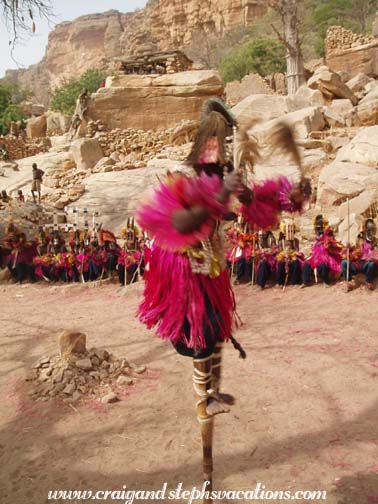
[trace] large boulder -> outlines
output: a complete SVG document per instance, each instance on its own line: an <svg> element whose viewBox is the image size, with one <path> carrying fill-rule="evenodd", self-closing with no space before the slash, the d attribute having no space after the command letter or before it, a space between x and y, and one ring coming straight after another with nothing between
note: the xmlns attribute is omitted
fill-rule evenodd
<svg viewBox="0 0 378 504"><path fill-rule="evenodd" d="M242 81L235 81L227 83L225 90L228 103L235 105L247 97L251 95L262 94L269 95L273 95L274 93L273 89L268 85L260 75L256 74L250 74L243 77Z"/></svg>
<svg viewBox="0 0 378 504"><path fill-rule="evenodd" d="M358 163L376 168L377 167L378 153L378 125L360 129L356 136L344 147L338 151L336 159L337 162L343 162Z"/></svg>
<svg viewBox="0 0 378 504"><path fill-rule="evenodd" d="M84 170L92 170L96 165L100 159L104 157L104 155L100 145L96 138L82 138L74 141L71 145L70 151L75 162L77 167Z"/></svg>
<svg viewBox="0 0 378 504"><path fill-rule="evenodd" d="M31 139L38 138L46 137L47 127L46 115L41 115L43 116L29 118L27 121L26 131L27 137Z"/></svg>
<svg viewBox="0 0 378 504"><path fill-rule="evenodd" d="M20 107L26 116L30 117L34 116L38 117L43 115L45 112L45 108L43 104L28 102L30 101L24 101L20 103Z"/></svg>
<svg viewBox="0 0 378 504"><path fill-rule="evenodd" d="M319 89L325 97L326 99L343 98L349 99L353 105L357 105L358 99L345 83L343 83L340 76L325 66L323 66L318 68L313 76L308 81L308 86L313 89Z"/></svg>
<svg viewBox="0 0 378 504"><path fill-rule="evenodd" d="M336 72L343 70L343 71L347 71L351 78L352 78L360 73L363 73L371 77L378 77L378 40L370 43L350 48L336 50L327 54L326 61L328 67Z"/></svg>
<svg viewBox="0 0 378 504"><path fill-rule="evenodd" d="M47 122L47 136L62 135L68 131L71 123L71 117L63 114L59 112L46 112Z"/></svg>
<svg viewBox="0 0 378 504"><path fill-rule="evenodd" d="M317 203L322 209L338 214L339 218L345 219L348 213L348 205L347 201L349 198L349 212L358 215L367 215L372 204L378 201L378 173L377 169L378 149L378 125L361 129L357 135L346 145L339 150L335 160L321 171L318 182Z"/></svg>
<svg viewBox="0 0 378 504"><path fill-rule="evenodd" d="M168 165L170 170L181 169L181 164L176 162L169 165L162 160L161 166L155 168L151 165L146 169L127 170L114 172L98 173L93 174L85 180L86 193L74 204L80 209L89 208L93 211L99 212L99 219L103 224L103 228L109 228L118 233L125 225L128 216L134 215L136 209L142 199L146 197L146 191L159 183L159 178L164 180Z"/></svg>
<svg viewBox="0 0 378 504"><path fill-rule="evenodd" d="M312 89L305 84L300 86L292 98L293 104L293 109L298 109L305 108L311 106L322 106L326 104L326 100L322 93L317 89Z"/></svg>
<svg viewBox="0 0 378 504"><path fill-rule="evenodd" d="M182 120L189 120L198 119L204 102L210 97L222 96L224 90L222 81L218 73L212 70L205 70L201 71L190 71L161 75L117 75L107 79L106 87L99 89L96 93L92 94L89 102L87 114L89 119L102 121L108 129L121 128L134 128L147 130L172 127Z"/></svg>
<svg viewBox="0 0 378 504"><path fill-rule="evenodd" d="M356 116L356 110L352 103L351 103L349 99L338 99L332 101L327 108L334 113L341 117L346 126L350 127L354 124Z"/></svg>
<svg viewBox="0 0 378 504"><path fill-rule="evenodd" d="M310 132L322 130L325 126L325 122L321 107L308 107L284 115L278 118L257 125L253 132L261 144L268 143L271 134L278 122L282 121L289 125L293 129L297 139L303 139L307 138Z"/></svg>
<svg viewBox="0 0 378 504"><path fill-rule="evenodd" d="M349 239L351 244L355 243L356 238L360 232L362 227L363 221L362 217L357 213L352 213L352 211L349 215L349 219L347 216L339 225L338 230L338 236L339 240L343 243L348 243Z"/></svg>
<svg viewBox="0 0 378 504"><path fill-rule="evenodd" d="M356 75L345 84L350 88L353 93L359 93L364 90L365 86L372 80L370 77L363 73L359 73Z"/></svg>
<svg viewBox="0 0 378 504"><path fill-rule="evenodd" d="M338 214L341 219L347 218L348 213L353 213L359 215L363 214L374 204L378 201L378 188L373 188L371 189L367 189L362 192L357 196L349 199L349 204L348 201L341 204L338 209Z"/></svg>
<svg viewBox="0 0 378 504"><path fill-rule="evenodd" d="M356 109L356 113L360 124L365 126L374 125L378 124L378 88L376 87L366 94L366 95L360 102Z"/></svg>
<svg viewBox="0 0 378 504"><path fill-rule="evenodd" d="M349 198L351 200L371 190L372 187L378 187L378 173L376 169L370 166L353 162L344 162L336 160L321 170L318 182L317 199L317 204L322 208L338 207Z"/></svg>
<svg viewBox="0 0 378 504"><path fill-rule="evenodd" d="M331 128L336 127L340 127L345 126L345 119L339 114L333 110L329 107L324 107L323 112L326 122Z"/></svg>
<svg viewBox="0 0 378 504"><path fill-rule="evenodd" d="M241 123L250 121L252 119L258 119L266 121L277 118L286 114L291 110L291 100L286 96L259 94L261 95L253 95L249 96L232 108L232 112Z"/></svg>
<svg viewBox="0 0 378 504"><path fill-rule="evenodd" d="M70 147L70 142L68 138L68 134L63 134L65 135L59 135L50 137L51 146L50 153L52 150L58 152L64 151L68 151Z"/></svg>

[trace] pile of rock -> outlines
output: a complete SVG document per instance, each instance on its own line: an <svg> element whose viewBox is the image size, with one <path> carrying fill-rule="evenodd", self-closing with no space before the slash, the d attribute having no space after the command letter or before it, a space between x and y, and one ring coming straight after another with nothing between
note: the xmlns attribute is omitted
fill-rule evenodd
<svg viewBox="0 0 378 504"><path fill-rule="evenodd" d="M119 399L119 395L124 387L132 385L135 379L135 374L141 374L146 370L146 366L136 366L130 363L124 358L117 358L112 354L103 349L93 348L86 351L86 335L78 332L65 332L59 337L60 347L60 355L53 357L46 356L39 359L35 364L30 375L26 380L32 383L32 388L29 394L35 401L47 401L54 397L67 402L75 402L81 399L100 399L104 403L115 402Z"/></svg>
<svg viewBox="0 0 378 504"><path fill-rule="evenodd" d="M71 183L63 189L56 190L52 193L45 194L42 197L43 202L52 204L56 209L62 210L66 206L78 200L85 192L85 185L78 183Z"/></svg>
<svg viewBox="0 0 378 504"><path fill-rule="evenodd" d="M326 44L326 54L334 51L346 49L362 45L367 44L378 39L372 36L365 36L361 34L356 34L351 31L340 26L332 26L327 29Z"/></svg>
<svg viewBox="0 0 378 504"><path fill-rule="evenodd" d="M186 69L186 65L184 65L181 59L172 54L172 55L167 57L166 62L166 73L170 74L179 72L187 70Z"/></svg>
<svg viewBox="0 0 378 504"><path fill-rule="evenodd" d="M9 135L7 136L0 136L0 148L5 149L8 155L8 159L15 160L21 159L27 157L36 155L40 153L47 152L51 146L49 140L45 138L39 138L28 141L21 137L18 137Z"/></svg>
<svg viewBox="0 0 378 504"><path fill-rule="evenodd" d="M94 137L97 132L105 131L105 127L101 120L95 120L97 121L90 120L87 124L87 134L86 136L90 138Z"/></svg>
<svg viewBox="0 0 378 504"><path fill-rule="evenodd" d="M156 52L150 52L151 47L147 46L144 51L142 46L138 52L139 53L125 60L116 60L116 70L126 74L142 75L155 74L171 74L188 70L192 68L193 61L187 57L187 55L180 51Z"/></svg>
<svg viewBox="0 0 378 504"><path fill-rule="evenodd" d="M150 130L146 131L129 128L123 130L119 129L115 129L109 132L101 132L96 136L103 151L105 156L95 167L94 172L111 171L139 168L145 167L150 159L167 157L167 148L173 157L169 156L171 159L180 160L184 160L188 152L187 144L192 141L197 130L198 124L196 121L183 121L175 127L164 130L154 131Z"/></svg>

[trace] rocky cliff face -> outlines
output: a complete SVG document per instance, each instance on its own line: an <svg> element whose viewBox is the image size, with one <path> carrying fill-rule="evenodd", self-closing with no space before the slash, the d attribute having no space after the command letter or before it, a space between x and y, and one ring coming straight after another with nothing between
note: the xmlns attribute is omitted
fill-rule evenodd
<svg viewBox="0 0 378 504"><path fill-rule="evenodd" d="M199 30L215 34L220 37L227 31L237 27L249 25L266 11L265 0L190 0L183 2L179 0L150 0L144 9L131 13L123 13L113 10L100 14L87 15L70 22L61 23L50 34L45 55L41 62L24 70L16 71L9 71L7 75L32 89L38 102L48 104L49 89L59 85L63 79L80 75L87 69L97 67L109 68L114 57L121 56L127 57L138 52L184 48L191 44Z"/></svg>

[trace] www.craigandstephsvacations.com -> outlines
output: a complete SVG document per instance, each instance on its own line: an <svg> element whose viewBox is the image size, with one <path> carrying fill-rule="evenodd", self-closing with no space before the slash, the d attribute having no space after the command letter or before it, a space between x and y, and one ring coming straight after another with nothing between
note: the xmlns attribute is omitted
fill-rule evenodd
<svg viewBox="0 0 378 504"><path fill-rule="evenodd" d="M190 489L184 489L181 481L175 489L169 490L166 481L160 490L128 490L125 484L121 490L100 490L96 491L86 490L53 490L48 492L48 500L65 501L70 500L119 501L125 504L132 504L137 501L154 500L164 500L181 501L190 504L194 503L198 499L226 499L232 501L253 501L270 500L279 501L298 500L319 501L326 500L327 496L327 492L323 490L270 490L264 485L259 482L253 489L231 490L208 490L209 482L204 482L201 488L193 487Z"/></svg>

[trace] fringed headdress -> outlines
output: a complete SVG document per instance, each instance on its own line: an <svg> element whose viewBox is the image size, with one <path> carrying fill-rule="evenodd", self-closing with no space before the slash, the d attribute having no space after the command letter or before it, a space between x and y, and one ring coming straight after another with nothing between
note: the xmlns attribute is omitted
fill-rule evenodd
<svg viewBox="0 0 378 504"><path fill-rule="evenodd" d="M256 163L260 158L260 154L258 144L256 138L247 133L259 120L254 119L239 128L236 134L235 145L234 144L235 154L234 158L235 162L235 169L240 167L253 172L253 168Z"/></svg>
<svg viewBox="0 0 378 504"><path fill-rule="evenodd" d="M279 122L272 130L270 137L270 141L273 147L273 151L280 150L290 155L293 161L298 167L301 173L302 169L301 157L294 136L292 129L287 123L283 122Z"/></svg>
<svg viewBox="0 0 378 504"><path fill-rule="evenodd" d="M225 142L227 137L232 133L232 129L236 124L236 120L230 111L220 99L216 98L208 99L204 106L200 125L191 151L187 159L188 163L196 167L199 165L216 163L225 164L226 162Z"/></svg>

